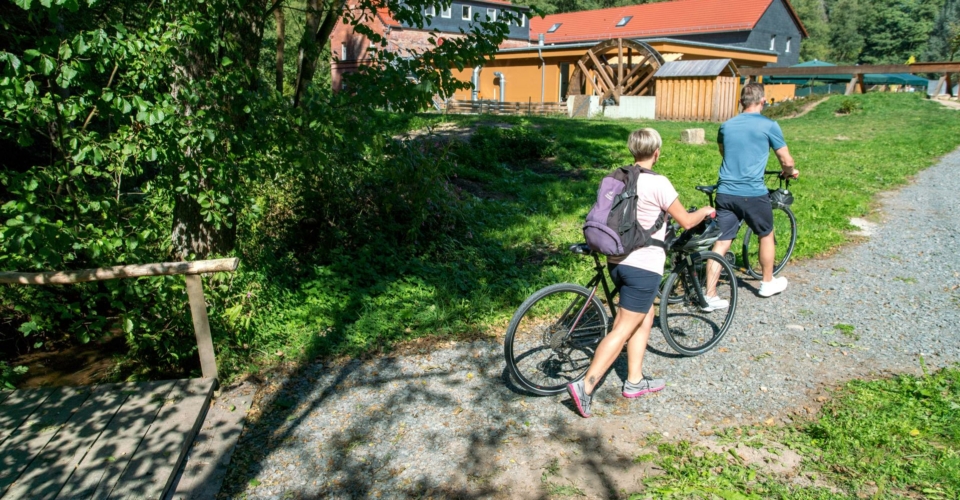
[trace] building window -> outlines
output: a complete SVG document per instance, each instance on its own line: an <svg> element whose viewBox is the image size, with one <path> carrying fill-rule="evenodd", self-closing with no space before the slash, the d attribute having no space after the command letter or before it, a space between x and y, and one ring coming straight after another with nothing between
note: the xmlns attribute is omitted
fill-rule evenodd
<svg viewBox="0 0 960 500"><path fill-rule="evenodd" d="M521 13L521 14L518 21L520 27L525 27L526 19L525 13Z"/></svg>
<svg viewBox="0 0 960 500"><path fill-rule="evenodd" d="M787 38L785 48L785 52L789 53L791 50L791 43L792 39L791 38Z"/></svg>
<svg viewBox="0 0 960 500"><path fill-rule="evenodd" d="M555 32L561 27L562 23L554 23L547 31L547 33L553 33Z"/></svg>
<svg viewBox="0 0 960 500"><path fill-rule="evenodd" d="M471 6L466 5L462 5L462 19L465 20L470 20L472 19L471 10Z"/></svg>
<svg viewBox="0 0 960 500"><path fill-rule="evenodd" d="M771 38L770 42L770 46L769 50L773 51L775 50L776 40L776 35L772 35Z"/></svg>
<svg viewBox="0 0 960 500"><path fill-rule="evenodd" d="M341 60L344 61L348 59L347 54L347 45L343 42L341 45Z"/></svg>
<svg viewBox="0 0 960 500"><path fill-rule="evenodd" d="M496 21L497 17L497 11L496 9L488 8L486 11L487 20L493 22L491 21Z"/></svg>
<svg viewBox="0 0 960 500"><path fill-rule="evenodd" d="M435 17L436 13L436 9L434 6L430 6L425 8L425 15L429 17Z"/></svg>
<svg viewBox="0 0 960 500"><path fill-rule="evenodd" d="M442 9L441 12L441 17L444 18L451 18L452 14L452 6L448 6L448 7Z"/></svg>
<svg viewBox="0 0 960 500"><path fill-rule="evenodd" d="M616 25L616 27L622 27L626 25L632 18L634 16L624 16Z"/></svg>

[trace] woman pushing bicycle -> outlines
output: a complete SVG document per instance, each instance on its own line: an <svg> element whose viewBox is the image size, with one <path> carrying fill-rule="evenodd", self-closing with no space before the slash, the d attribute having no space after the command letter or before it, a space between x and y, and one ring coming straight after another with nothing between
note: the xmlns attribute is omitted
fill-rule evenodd
<svg viewBox="0 0 960 500"><path fill-rule="evenodd" d="M611 332L605 336L596 349L590 365L583 379L566 386L581 417L591 417L590 405L596 385L607 372L627 343L628 375L622 390L623 397L633 398L663 389L666 381L643 376L642 365L653 322L653 304L661 284L665 260L665 250L659 246L650 245L635 250L626 255L607 258L608 269L614 283L620 290L619 310ZM666 177L649 172L639 176L637 183L637 220L642 227L654 227L665 211L685 229L693 228L716 211L711 207L704 207L690 214L679 201L677 192ZM632 132L628 139L628 147L635 160L635 165L651 171L660 158L662 139L657 131L650 127ZM653 236L663 242L667 227L665 223ZM715 309L727 307L719 301L709 305Z"/></svg>

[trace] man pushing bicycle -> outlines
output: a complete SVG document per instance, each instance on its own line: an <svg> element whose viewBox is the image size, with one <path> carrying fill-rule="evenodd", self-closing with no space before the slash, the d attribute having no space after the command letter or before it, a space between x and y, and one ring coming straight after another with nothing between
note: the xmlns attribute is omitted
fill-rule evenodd
<svg viewBox="0 0 960 500"><path fill-rule="evenodd" d="M759 237L759 260L763 274L759 292L760 297L769 297L785 290L788 283L785 277L773 278L775 252L774 225L771 201L763 178L769 155L769 149L773 149L781 165L783 177L797 178L799 173L791 156L779 125L761 114L764 102L764 90L762 84L752 83L743 87L740 100L743 110L741 114L728 120L721 125L717 139L719 150L723 160L720 168L716 199L717 218L721 233L712 250L721 255L726 255L742 221ZM709 262L708 275L707 300L716 295L716 285L719 275L719 266Z"/></svg>

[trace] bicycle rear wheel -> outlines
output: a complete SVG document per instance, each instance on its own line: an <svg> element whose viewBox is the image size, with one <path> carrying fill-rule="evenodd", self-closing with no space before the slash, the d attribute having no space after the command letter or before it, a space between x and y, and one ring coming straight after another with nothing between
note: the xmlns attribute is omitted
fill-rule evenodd
<svg viewBox="0 0 960 500"><path fill-rule="evenodd" d="M797 228L795 216L788 207L773 207L775 252L774 267L773 273L775 277L783 269L789 260L795 247L797 236ZM754 279L762 279L762 269L759 262L759 239L748 226L744 236L742 252L745 271Z"/></svg>
<svg viewBox="0 0 960 500"><path fill-rule="evenodd" d="M680 354L687 356L695 356L706 352L716 346L729 330L737 305L737 283L732 266L718 254L708 251L690 255L692 265L682 264L668 276L661 293L669 297L683 297L679 302L668 301L665 305L661 300L659 315L661 330L667 343ZM700 294L706 295L707 273L708 262L715 262L719 267L719 276L717 286L717 297L727 302L727 306L711 311L701 310Z"/></svg>
<svg viewBox="0 0 960 500"><path fill-rule="evenodd" d="M551 395L563 392L567 384L583 377L590 364L595 347L608 332L609 316L597 296L590 297L590 290L576 284L557 284L540 289L523 302L514 315L508 327L504 344L505 359L509 372L522 388L539 395Z"/></svg>

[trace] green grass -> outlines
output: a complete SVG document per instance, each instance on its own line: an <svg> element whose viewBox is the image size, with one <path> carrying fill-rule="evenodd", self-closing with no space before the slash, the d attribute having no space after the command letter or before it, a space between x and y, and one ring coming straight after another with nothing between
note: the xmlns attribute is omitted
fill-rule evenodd
<svg viewBox="0 0 960 500"><path fill-rule="evenodd" d="M642 491L629 498L773 498L796 499L839 498L907 498L954 499L960 497L960 387L960 364L934 374L918 377L904 376L874 381L853 381L840 388L814 419L776 428L752 427L728 428L721 432L719 441L727 452L712 451L685 441L659 444L656 453L637 458L639 462L654 462L664 471L663 475L648 478ZM748 462L735 451L739 444L770 452L774 460L788 448L803 458L795 469L777 473L759 460Z"/></svg>
<svg viewBox="0 0 960 500"><path fill-rule="evenodd" d="M460 152L450 180L462 202L456 209L465 222L461 228L438 239L427 252L413 255L383 246L351 254L335 248L325 250L326 264L301 267L277 284L267 273L253 281L267 286L249 292L258 305L245 312L252 316L248 350L217 348L227 373L255 371L276 361L388 351L396 343L421 337L456 338L501 334L517 306L536 289L557 282L585 283L593 271L587 261L566 251L569 245L582 240L581 222L594 201L597 181L613 168L630 162L625 140L634 128L656 127L664 138L663 157L656 169L670 178L685 206L704 205L707 199L693 187L715 182L721 158L714 144L689 145L678 142L682 129L704 127L708 138L716 137L718 123L588 120L562 118L419 115L389 117L390 134L446 122L476 128L480 125L510 125L510 131L480 127L481 136ZM869 94L850 97L832 96L805 116L779 122L802 175L791 187L798 226L796 261L827 253L848 241L849 218L868 215L878 192L895 188L960 145L960 114L912 94ZM843 99L855 99L862 107L855 114L835 115ZM770 167L776 169L776 158L771 154Z"/></svg>

